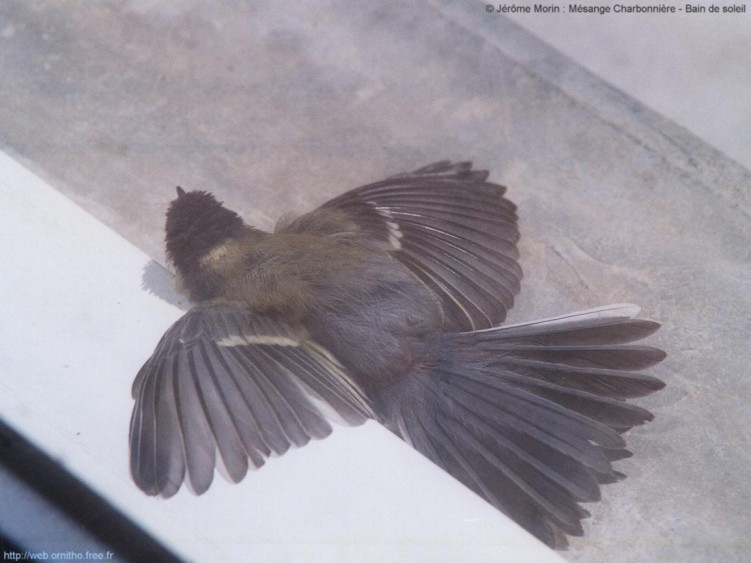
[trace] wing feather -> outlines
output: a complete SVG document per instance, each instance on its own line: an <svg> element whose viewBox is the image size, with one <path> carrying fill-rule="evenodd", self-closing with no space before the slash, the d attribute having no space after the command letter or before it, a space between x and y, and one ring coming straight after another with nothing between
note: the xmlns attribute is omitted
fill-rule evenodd
<svg viewBox="0 0 751 563"><path fill-rule="evenodd" d="M488 328L499 324L504 320L520 288L521 271L516 245L519 235L514 204L504 198L505 187L487 182L488 172L472 170L470 162L453 163L442 161L407 174L402 174L352 190L324 204L321 208L283 227L290 230L313 229L315 213L334 210L341 212L368 237L379 241L439 298L444 307L446 331L464 331Z"/></svg>
<svg viewBox="0 0 751 563"><path fill-rule="evenodd" d="M209 302L193 308L169 329L139 373L133 385L133 394L136 402L130 424L131 472L138 486L148 494L168 497L175 494L187 477L194 492L201 494L210 487L217 464L232 482L242 480L249 469L261 467L269 456L283 454L292 446L298 447L331 434L330 420L351 425L361 424L374 415L364 393L333 356L310 338L304 328L283 323L275 319L250 315L241 305L224 302Z"/></svg>

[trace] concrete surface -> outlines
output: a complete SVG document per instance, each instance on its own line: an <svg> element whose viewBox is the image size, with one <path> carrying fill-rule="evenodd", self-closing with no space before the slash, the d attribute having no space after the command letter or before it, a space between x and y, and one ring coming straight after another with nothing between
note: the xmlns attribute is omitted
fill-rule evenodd
<svg viewBox="0 0 751 563"><path fill-rule="evenodd" d="M688 13L684 11L673 14L548 14L538 13L509 15L512 19L589 70L647 106L688 129L747 168L751 168L751 98L748 94L751 83L751 7L746 3L725 0L721 2L689 2L695 6L746 6L746 13ZM523 0L517 4L530 5L536 2ZM679 7L686 3L670 3Z"/></svg>
<svg viewBox="0 0 751 563"><path fill-rule="evenodd" d="M749 552L751 481L747 476L750 459L749 378L751 182L749 172L673 123L603 83L504 18L485 14L484 5L433 1L369 5L340 2L252 3L228 0L214 3L131 0L113 4L66 2L5 2L2 9L4 36L0 61L0 144L47 179L61 191L153 257L161 259L163 211L176 186L209 189L260 227L269 227L284 210L304 211L345 189L442 158L471 158L509 188L509 196L518 204L522 231L523 290L509 320L522 321L615 302L638 302L647 316L664 322L655 342L671 354L657 373L669 383L664 391L641 402L657 415L654 422L629 434L635 457L618 463L629 479L606 489L603 502L592 506L586 535L563 554L570 561L745 561Z"/></svg>

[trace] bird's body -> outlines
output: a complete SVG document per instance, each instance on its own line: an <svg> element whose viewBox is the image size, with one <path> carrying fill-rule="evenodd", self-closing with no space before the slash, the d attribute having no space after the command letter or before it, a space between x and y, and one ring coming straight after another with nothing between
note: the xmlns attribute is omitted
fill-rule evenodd
<svg viewBox="0 0 751 563"><path fill-rule="evenodd" d="M273 233L259 232L204 192L180 192L167 214L167 251L190 298L198 304L169 330L133 384L136 403L131 430L131 468L137 484L149 494L173 495L186 478L199 494L209 487L218 456L235 482L271 455L330 434L328 419L355 425L373 417L550 545L565 546L565 534L581 534L579 502L599 499L599 484L619 479L610 462L626 455L621 432L652 417L649 413L622 400L660 389L660 381L631 371L658 363L665 355L654 348L626 344L656 331L657 323L634 319L634 306L613 306L552 320L507 327L499 327L520 285L515 207L503 197L505 188L485 182L488 173L472 171L470 165L443 162L354 190L297 219L280 221Z"/></svg>
<svg viewBox="0 0 751 563"><path fill-rule="evenodd" d="M346 218L335 212L319 209L296 222L280 225L274 234L262 233L248 226L234 238L219 243L199 259L200 275L185 279L184 284L195 302L219 299L240 303L249 311L300 323L321 345L332 353L374 401L379 389L388 388L402 379L412 363L422 356L425 345L438 337L442 328L442 314L439 302L409 270L389 254L384 244L372 240L354 227L347 231ZM324 228L332 220L338 221L334 237Z"/></svg>

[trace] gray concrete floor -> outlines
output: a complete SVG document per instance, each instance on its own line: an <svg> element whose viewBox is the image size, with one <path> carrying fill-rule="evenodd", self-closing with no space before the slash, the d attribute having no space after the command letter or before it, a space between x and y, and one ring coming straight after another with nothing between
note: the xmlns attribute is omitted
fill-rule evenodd
<svg viewBox="0 0 751 563"><path fill-rule="evenodd" d="M509 188L509 195L519 206L524 287L510 321L521 321L614 302L635 302L664 326L655 341L671 353L658 372L668 383L666 390L641 402L656 413L656 421L629 434L635 456L618 464L630 478L606 491L587 526L587 535L563 555L573 561L748 561L751 493L749 478L749 327L751 180L749 172L677 125L607 85L498 14L488 18L483 6L443 1L363 5L340 2L222 2L128 0L116 4L6 1L0 8L0 144L99 219L161 261L163 213L176 185L210 190L260 227L269 227L283 211L308 209L345 189L442 158L471 158Z"/></svg>
<svg viewBox="0 0 751 563"><path fill-rule="evenodd" d="M751 168L751 98L748 94L751 83L751 10L746 6L746 13L679 13L675 15L597 14L533 14L510 15L512 19L589 70L649 107L688 129L747 168ZM715 5L737 5L732 0Z"/></svg>

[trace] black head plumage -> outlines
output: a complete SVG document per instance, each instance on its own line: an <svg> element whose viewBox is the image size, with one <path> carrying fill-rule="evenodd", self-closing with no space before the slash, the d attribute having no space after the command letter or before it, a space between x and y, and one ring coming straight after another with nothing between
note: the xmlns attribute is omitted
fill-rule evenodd
<svg viewBox="0 0 751 563"><path fill-rule="evenodd" d="M187 192L178 186L177 191L178 197L170 203L166 216L166 248L168 256L180 273L183 274L194 269L205 254L226 240L239 235L246 227L241 217L236 213L226 208L210 193L203 191L195 191Z"/></svg>

